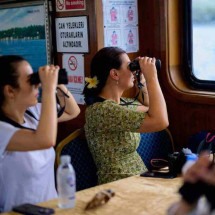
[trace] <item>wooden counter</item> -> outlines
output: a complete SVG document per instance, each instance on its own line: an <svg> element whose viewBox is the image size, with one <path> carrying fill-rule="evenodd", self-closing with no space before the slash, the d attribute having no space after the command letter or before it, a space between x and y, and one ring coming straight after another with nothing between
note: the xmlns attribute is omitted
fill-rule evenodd
<svg viewBox="0 0 215 215"><path fill-rule="evenodd" d="M149 178L137 176L133 176L128 178L95 187L77 192L76 197L76 204L75 208L71 209L61 209L57 207L57 199L42 203L40 205L48 207L54 208L56 214L69 215L80 215L84 214L89 215L165 215L166 211L170 204L178 200L179 200L180 196L177 192L182 182L182 178L169 179L153 178ZM115 192L115 196L106 204L97 208L86 211L84 209L88 201L92 199L95 194L104 189L111 189ZM4 215L14 215L17 213L12 212L1 214Z"/></svg>

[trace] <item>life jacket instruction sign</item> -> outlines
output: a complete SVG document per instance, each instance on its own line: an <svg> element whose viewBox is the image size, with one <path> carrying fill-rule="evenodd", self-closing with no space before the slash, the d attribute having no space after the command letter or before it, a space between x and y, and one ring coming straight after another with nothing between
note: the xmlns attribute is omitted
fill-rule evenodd
<svg viewBox="0 0 215 215"><path fill-rule="evenodd" d="M85 0L56 0L56 10L57 12L66 11L71 11L82 10L86 10L86 4Z"/></svg>
<svg viewBox="0 0 215 215"><path fill-rule="evenodd" d="M103 9L104 31L104 46L116 46L124 49L127 53L138 52L139 48L139 34L138 11L138 0L102 0L103 4Z"/></svg>
<svg viewBox="0 0 215 215"><path fill-rule="evenodd" d="M55 18L56 24L56 34L57 48L57 52L62 52L85 53L89 52L88 35L88 27L87 16L81 16L77 17Z"/></svg>

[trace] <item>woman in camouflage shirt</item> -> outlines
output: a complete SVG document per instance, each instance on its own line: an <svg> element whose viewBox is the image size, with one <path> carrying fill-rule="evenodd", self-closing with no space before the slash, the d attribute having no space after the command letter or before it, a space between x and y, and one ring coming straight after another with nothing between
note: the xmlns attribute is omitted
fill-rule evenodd
<svg viewBox="0 0 215 215"><path fill-rule="evenodd" d="M85 101L88 106L85 115L86 119L85 130L87 141L97 167L98 173L98 179L100 184L105 183L138 174L147 169L136 150L140 141L140 132L153 132L161 130L168 126L168 119L165 101L158 81L154 58L142 57L138 57L140 68L140 81L143 86L138 97L138 102L133 99L122 98L124 91L134 86L135 78L134 74L129 68L130 60L126 52L119 48L115 47L106 47L97 52L91 63L91 77L85 79L87 83L84 90ZM139 91L138 87L135 88Z"/></svg>

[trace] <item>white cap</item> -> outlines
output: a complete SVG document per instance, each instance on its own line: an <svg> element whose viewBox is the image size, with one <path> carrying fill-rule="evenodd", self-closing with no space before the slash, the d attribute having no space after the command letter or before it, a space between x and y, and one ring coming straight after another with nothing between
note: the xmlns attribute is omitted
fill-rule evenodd
<svg viewBox="0 0 215 215"><path fill-rule="evenodd" d="M62 164L70 163L71 161L71 157L68 155L63 155L60 157L61 163Z"/></svg>

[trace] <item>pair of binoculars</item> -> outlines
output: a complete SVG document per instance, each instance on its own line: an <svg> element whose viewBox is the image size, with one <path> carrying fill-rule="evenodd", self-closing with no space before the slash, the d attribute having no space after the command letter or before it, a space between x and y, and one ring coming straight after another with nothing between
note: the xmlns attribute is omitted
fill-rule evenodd
<svg viewBox="0 0 215 215"><path fill-rule="evenodd" d="M68 84L68 76L66 70L63 68L59 70L58 80L58 84ZM31 85L36 85L40 83L41 82L39 76L39 74L40 73L36 72L30 75L30 79L29 80ZM137 71L140 70L139 60L137 59L133 60L129 65L129 69L133 72L133 71ZM158 59L157 58L155 64L157 71L160 71L161 67L161 61Z"/></svg>
<svg viewBox="0 0 215 215"><path fill-rule="evenodd" d="M132 72L134 71L136 71L140 70L139 60L137 59L133 60L131 63L130 61L129 68ZM160 71L161 67L161 61L158 59L156 59L155 64L157 71Z"/></svg>
<svg viewBox="0 0 215 215"><path fill-rule="evenodd" d="M58 79L58 84L68 84L68 77L67 73L65 69L61 69L59 70ZM36 73L31 74L29 80L31 85L36 85L40 83L41 81L39 77L39 73L38 72L34 72Z"/></svg>
<svg viewBox="0 0 215 215"><path fill-rule="evenodd" d="M132 72L136 71L136 75L135 73L137 80L137 84L138 88L141 88L143 86L140 82L140 68L139 59L136 59L131 62L130 63L128 66L131 71ZM161 61L158 59L156 59L155 64L157 71L160 71L161 67Z"/></svg>

